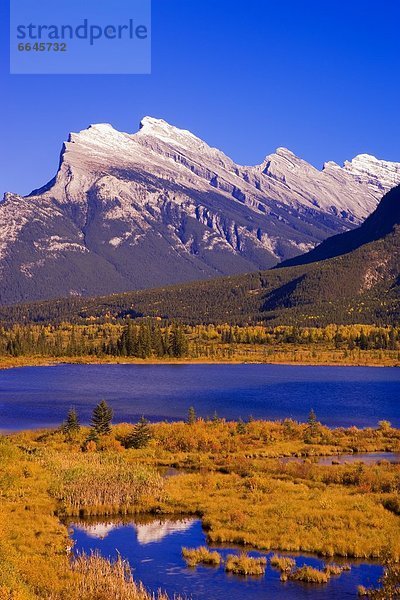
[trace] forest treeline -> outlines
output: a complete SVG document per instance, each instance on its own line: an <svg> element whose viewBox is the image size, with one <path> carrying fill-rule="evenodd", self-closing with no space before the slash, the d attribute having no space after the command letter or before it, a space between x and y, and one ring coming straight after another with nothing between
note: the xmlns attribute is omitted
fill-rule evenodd
<svg viewBox="0 0 400 600"><path fill-rule="evenodd" d="M7 306L0 306L0 321L9 325L21 323L76 323L122 321L126 318L158 318L192 325L217 323L243 326L261 324L272 326L289 325L325 327L331 323L346 325L358 323L380 326L398 326L400 313L400 279L397 275L400 235L394 239L380 240L378 246L367 244L364 248L344 256L314 264L263 271L153 289L147 289L90 298L72 297ZM393 266L388 275L380 274L372 286L365 286L365 267L378 255L386 258Z"/></svg>
<svg viewBox="0 0 400 600"><path fill-rule="evenodd" d="M144 359L153 357L162 358L198 358L212 356L218 351L220 356L232 357L239 347L255 347L265 349L309 348L315 352L328 349L346 352L376 350L398 351L400 361L400 327L380 327L360 325L337 326L331 325L322 328L289 326L268 327L260 326L201 325L195 326L164 322L154 319L134 320L128 319L118 323L79 325L64 323L57 325L15 325L9 328L0 327L0 355L5 356L34 356L67 357L92 356L135 357Z"/></svg>

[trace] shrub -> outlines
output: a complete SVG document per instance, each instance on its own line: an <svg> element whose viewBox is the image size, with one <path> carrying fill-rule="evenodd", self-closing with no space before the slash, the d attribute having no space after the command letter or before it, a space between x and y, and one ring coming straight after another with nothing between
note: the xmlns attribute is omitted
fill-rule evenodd
<svg viewBox="0 0 400 600"><path fill-rule="evenodd" d="M400 499L397 495L393 495L382 502L384 508L397 515L400 515Z"/></svg>
<svg viewBox="0 0 400 600"><path fill-rule="evenodd" d="M97 445L96 441L92 440L89 440L85 442L83 446L83 451L86 452L92 453L97 451Z"/></svg>

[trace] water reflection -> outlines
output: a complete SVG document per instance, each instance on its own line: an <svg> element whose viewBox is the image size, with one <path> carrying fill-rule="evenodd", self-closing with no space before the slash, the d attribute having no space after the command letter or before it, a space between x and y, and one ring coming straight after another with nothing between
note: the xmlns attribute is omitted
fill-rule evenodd
<svg viewBox="0 0 400 600"><path fill-rule="evenodd" d="M394 452L368 452L364 453L342 454L335 455L323 456L295 457L297 456L282 457L278 459L284 464L292 462L300 463L309 462L314 462L319 465L326 466L357 463L372 464L378 464L382 462L388 462L394 464L400 464L400 453Z"/></svg>
<svg viewBox="0 0 400 600"><path fill-rule="evenodd" d="M147 522L120 521L102 522L96 522L84 521L72 524L73 529L84 532L90 538L104 539L112 532L122 527L130 529L136 534L136 542L142 545L159 542L168 536L178 532L186 532L198 519L186 518L184 519L158 519Z"/></svg>
<svg viewBox="0 0 400 600"><path fill-rule="evenodd" d="M342 600L346 597L357 598L357 585L369 586L375 585L382 572L382 568L378 564L355 561L351 562L351 570L337 577L332 577L328 583L320 586L300 584L296 582L281 583L279 571L268 566L264 576L243 578L225 573L223 564L217 568L199 566L193 570L187 567L181 555L182 546L196 547L207 544L206 536L202 528L201 521L190 517L138 517L132 518L123 518L114 520L83 520L71 524L70 531L75 543L74 552L87 552L96 551L105 557L116 558L118 554L127 559L132 567L135 579L143 582L146 587L153 591L160 589L164 590L173 598L174 593L189 597L193 600L209 600L213 598L229 598L229 600L282 600ZM312 555L297 555L290 553L296 560L297 566L309 565L316 568L322 569L328 561ZM228 554L240 552L238 547L219 546L217 549L225 560ZM271 553L265 554L255 551L250 551L251 556L262 556L270 557ZM344 561L334 560L339 563Z"/></svg>

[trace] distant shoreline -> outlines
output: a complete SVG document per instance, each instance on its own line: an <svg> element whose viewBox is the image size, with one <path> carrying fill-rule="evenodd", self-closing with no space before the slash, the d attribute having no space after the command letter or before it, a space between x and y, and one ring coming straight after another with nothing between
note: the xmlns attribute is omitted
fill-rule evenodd
<svg viewBox="0 0 400 600"><path fill-rule="evenodd" d="M156 365L231 365L275 365L298 366L357 367L400 367L400 364L396 361L388 361L385 363L379 363L371 360L369 361L354 363L341 358L337 361L320 362L316 361L295 361L287 359L267 360L266 361L235 358L228 360L216 360L201 358L198 359L190 358L175 359L171 358L164 359L156 358L141 359L136 357L112 358L108 356L103 358L89 356L77 357L48 357L24 356L19 358L10 357L10 359L0 359L0 370L3 370L26 367L49 367L61 365L145 365L153 366Z"/></svg>

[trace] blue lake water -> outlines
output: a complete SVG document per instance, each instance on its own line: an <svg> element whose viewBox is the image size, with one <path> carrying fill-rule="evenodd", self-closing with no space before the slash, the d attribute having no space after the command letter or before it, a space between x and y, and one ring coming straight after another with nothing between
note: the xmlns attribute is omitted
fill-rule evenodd
<svg viewBox="0 0 400 600"><path fill-rule="evenodd" d="M304 600L342 600L346 598L357 598L357 585L374 586L382 573L382 567L376 564L345 561L351 565L351 570L344 572L339 576L333 576L327 584L319 585L294 582L281 582L279 572L268 565L265 575L260 577L240 577L225 573L222 565L220 568L199 566L194 569L187 567L181 555L182 546L195 547L206 544L206 538L199 520L190 518L177 520L149 518L145 520L134 520L122 522L99 522L91 521L76 523L71 526L71 536L75 542L74 553L96 551L108 558L116 558L118 553L130 563L135 579L143 582L151 591L165 590L173 597L173 593L185 595L194 600L210 600L224 598L232 600ZM327 563L323 560L312 556L298 556L291 554L299 567L307 564L320 569ZM219 551L225 559L228 553L239 553L238 548L217 547ZM261 556L259 552L249 552L253 556Z"/></svg>
<svg viewBox="0 0 400 600"><path fill-rule="evenodd" d="M0 430L12 430L59 425L72 405L76 407L83 423L88 422L93 408L101 399L107 400L115 410L115 422L135 420L143 415L152 420L170 420L186 418L189 406L194 405L199 416L212 416L216 410L220 417L231 419L248 418L282 419L288 417L304 421L312 407L323 424L330 426L375 426L380 419L390 420L394 426L400 427L400 368L300 366L243 364L237 365L66 365L48 367L27 367L0 371Z"/></svg>

